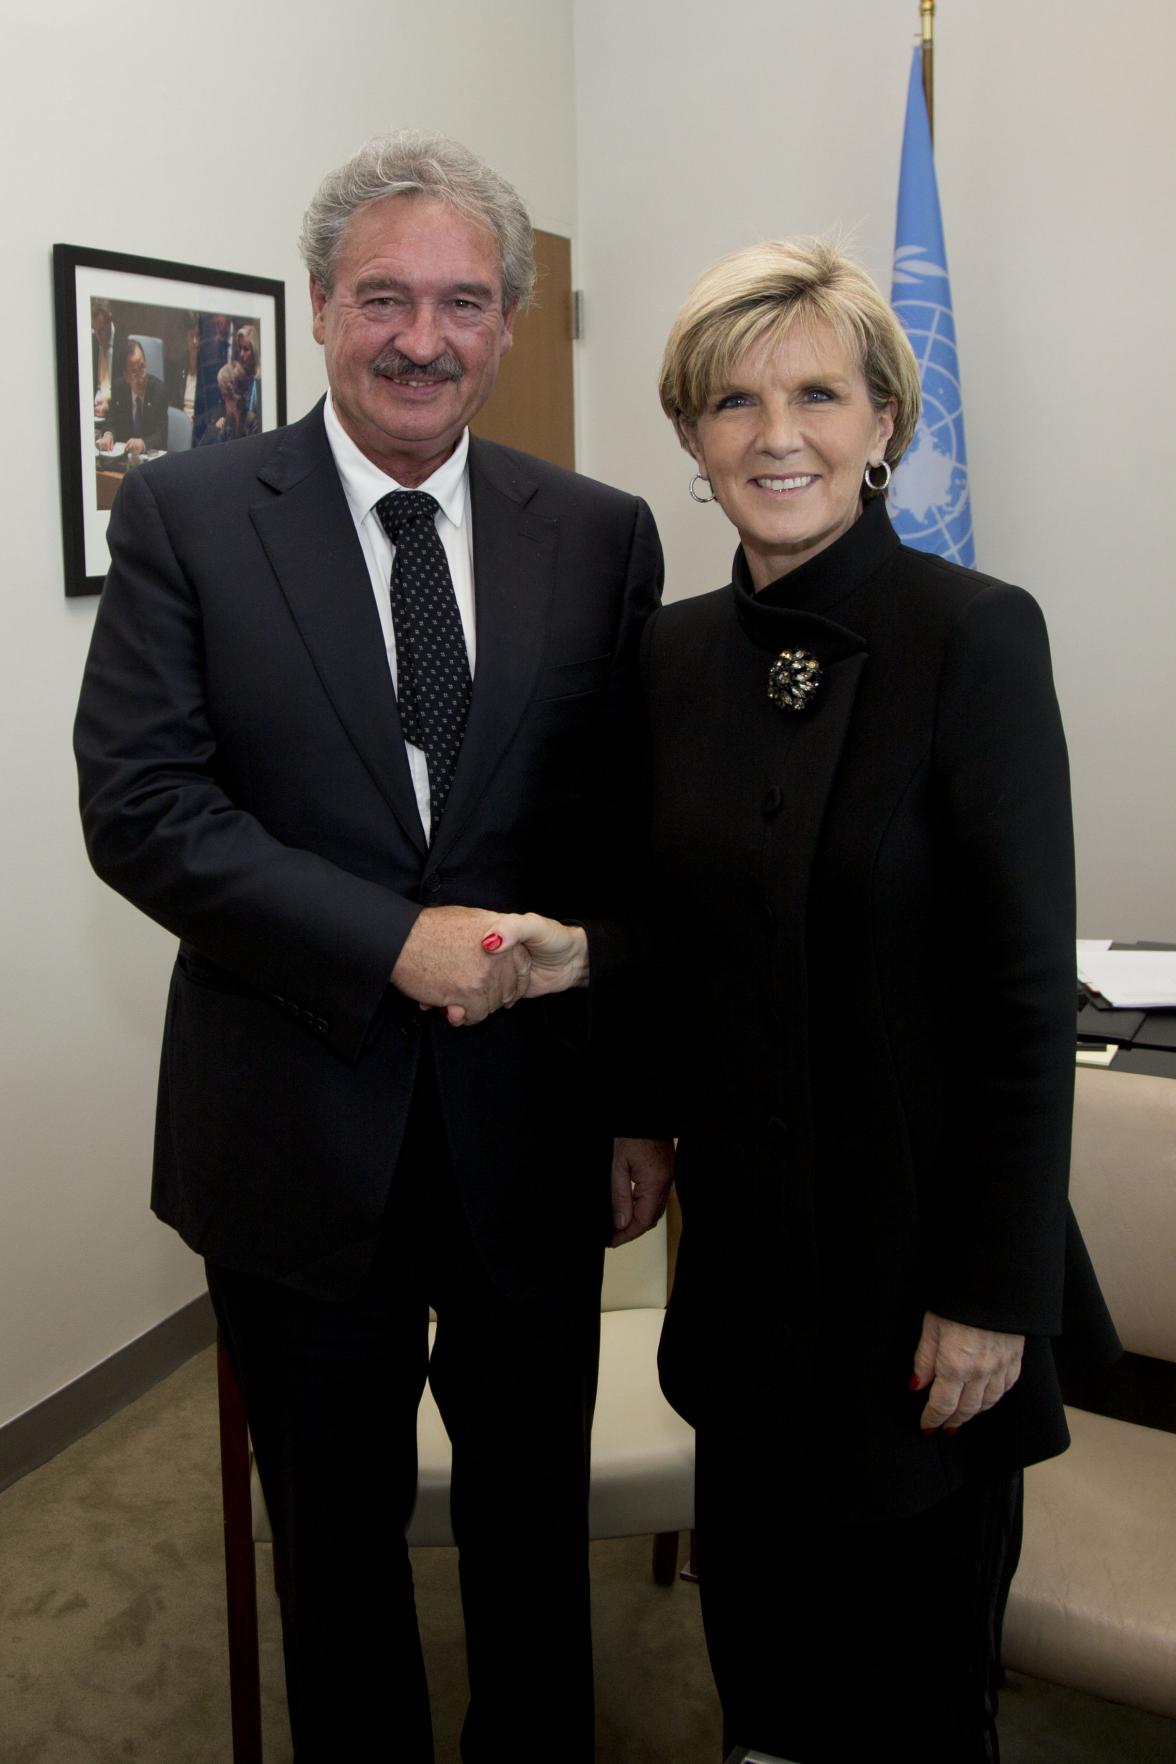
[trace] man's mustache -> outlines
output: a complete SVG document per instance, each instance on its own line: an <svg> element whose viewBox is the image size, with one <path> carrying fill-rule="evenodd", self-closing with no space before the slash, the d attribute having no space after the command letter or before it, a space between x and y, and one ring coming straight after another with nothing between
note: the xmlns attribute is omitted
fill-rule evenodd
<svg viewBox="0 0 1176 1764"><path fill-rule="evenodd" d="M464 376L464 369L460 361L451 353L445 352L426 364L420 364L394 347L389 347L378 355L372 363L370 371L375 375L388 378L409 377L416 379L459 380Z"/></svg>

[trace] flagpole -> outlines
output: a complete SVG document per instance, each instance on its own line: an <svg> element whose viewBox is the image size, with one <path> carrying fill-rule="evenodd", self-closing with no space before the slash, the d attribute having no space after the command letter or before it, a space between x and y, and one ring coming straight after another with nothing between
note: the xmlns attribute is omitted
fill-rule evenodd
<svg viewBox="0 0 1176 1764"><path fill-rule="evenodd" d="M922 81L929 127L933 141L934 135L933 82L933 63L934 47L933 43L935 0L920 0L922 59Z"/></svg>

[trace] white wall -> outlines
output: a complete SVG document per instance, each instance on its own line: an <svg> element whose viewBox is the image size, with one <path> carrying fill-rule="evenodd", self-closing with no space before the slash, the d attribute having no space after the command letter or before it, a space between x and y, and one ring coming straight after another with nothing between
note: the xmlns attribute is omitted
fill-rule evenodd
<svg viewBox="0 0 1176 1764"><path fill-rule="evenodd" d="M0 1425L67 1382L192 1298L203 1287L199 1263L146 1209L158 1036L174 943L91 876L77 827L69 732L95 604L63 599L53 369L50 246L60 240L286 279L290 413L299 415L322 391L320 355L308 332L304 283L293 240L315 182L373 131L402 125L438 128L468 142L515 182L544 224L570 232L575 219L574 110L570 0L450 0L440 9L405 0L339 0L325 11L304 1L208 0L197 10L166 0L130 15L71 0L6 11L2 161L5 171L4 509L0 532L0 715L5 720L1 823L7 830L4 932L4 1148L0 1158Z"/></svg>
<svg viewBox="0 0 1176 1764"><path fill-rule="evenodd" d="M937 158L959 338L980 568L1031 588L1046 609L1071 748L1079 855L1080 923L1086 935L1176 939L1176 620L1169 508L1176 494L1176 377L1172 336L1176 195L1176 10L1168 0L1139 0L1128 24L1100 0L942 0L937 27ZM583 469L647 494L666 542L671 598L726 581L733 536L718 510L693 506L685 492L691 468L656 406L655 374L668 324L694 274L720 253L762 237L846 228L856 252L888 290L905 90L918 14L916 0L751 0L718 9L708 0L578 0L576 18L580 202L579 261L588 321L581 366Z"/></svg>

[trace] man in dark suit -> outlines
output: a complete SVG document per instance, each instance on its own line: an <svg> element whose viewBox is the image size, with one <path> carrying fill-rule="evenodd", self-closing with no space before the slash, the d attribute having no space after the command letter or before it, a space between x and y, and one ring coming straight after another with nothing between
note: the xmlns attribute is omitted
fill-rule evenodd
<svg viewBox="0 0 1176 1764"><path fill-rule="evenodd" d="M113 382L106 429L97 442L100 450L109 451L115 443L125 443L128 454L165 449L167 440L167 394L163 382L148 372L145 353L140 343L133 338L127 338L120 347L121 372Z"/></svg>
<svg viewBox="0 0 1176 1764"><path fill-rule="evenodd" d="M624 891L627 785L635 768L634 645L660 588L660 554L649 510L634 498L468 435L467 422L488 396L534 274L527 214L510 187L454 142L402 135L371 143L320 188L303 225L316 337L325 346L329 398L293 427L169 460L128 478L110 522L111 561L76 726L84 823L98 873L181 937L162 1056L153 1205L206 1260L217 1314L241 1374L276 1542L291 1715L298 1761L433 1756L405 1539L415 1488L415 1412L426 1375L428 1306L438 1314L429 1377L453 1441L453 1524L459 1541L471 1690L462 1756L498 1757L532 1731L572 1760L593 1758L585 1501L603 1241L635 1235L657 1217L668 1176L668 1146L611 1136L651 1127L619 1116L598 1027L619 984L610 925ZM527 955L487 955L481 944L499 911L522 904L583 925L583 992L524 1000Z"/></svg>

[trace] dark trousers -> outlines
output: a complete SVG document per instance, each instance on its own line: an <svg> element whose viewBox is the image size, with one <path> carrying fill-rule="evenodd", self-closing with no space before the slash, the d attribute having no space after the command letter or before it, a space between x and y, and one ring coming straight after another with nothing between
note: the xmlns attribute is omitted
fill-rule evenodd
<svg viewBox="0 0 1176 1764"><path fill-rule="evenodd" d="M461 1752L468 1764L502 1756L527 1735L557 1739L561 1756L586 1762L594 1757L587 1533L589 1441L597 1366L602 1248L589 1245L557 1286L527 1304L504 1299L483 1269L463 1220L442 1138L434 1088L427 1074L419 1090L376 1261L356 1295L334 1304L209 1264L208 1280L218 1318L242 1380L254 1448L274 1534L290 1715L297 1763L430 1764L433 1754L429 1705L404 1533L416 1497L416 1410L427 1375L453 1444L452 1517L458 1549L471 1692ZM428 1306L438 1314L435 1344L428 1358Z"/></svg>
<svg viewBox="0 0 1176 1764"><path fill-rule="evenodd" d="M754 1747L801 1764L855 1764L861 1759L894 1755L906 1764L997 1764L996 1714L1001 1621L1019 1551L1022 1477L960 1491L925 1512L896 1521L844 1524L804 1510L770 1463L747 1462L731 1442L701 1433L697 1440L697 1560L706 1637L729 1744Z"/></svg>

